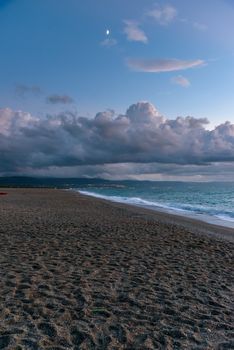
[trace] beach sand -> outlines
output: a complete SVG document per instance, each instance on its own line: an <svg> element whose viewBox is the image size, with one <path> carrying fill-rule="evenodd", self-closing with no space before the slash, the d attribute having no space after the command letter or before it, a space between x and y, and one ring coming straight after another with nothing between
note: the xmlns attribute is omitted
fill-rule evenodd
<svg viewBox="0 0 234 350"><path fill-rule="evenodd" d="M234 287L233 254L234 250L233 231L186 219L87 197L67 191L48 189L4 189L8 194L0 197L0 349L54 349L126 349L130 350L163 349L234 349Z"/></svg>

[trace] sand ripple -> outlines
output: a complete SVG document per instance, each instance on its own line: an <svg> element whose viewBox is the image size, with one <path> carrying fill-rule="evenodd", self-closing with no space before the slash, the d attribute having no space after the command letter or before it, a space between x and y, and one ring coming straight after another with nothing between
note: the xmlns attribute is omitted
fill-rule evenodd
<svg viewBox="0 0 234 350"><path fill-rule="evenodd" d="M148 219L138 213L94 199L79 196L68 192L49 190L12 190L0 200L0 349L46 349L51 350L74 349L124 349L128 350L171 349L234 349L234 321L233 244L204 236L194 235L185 228Z"/></svg>

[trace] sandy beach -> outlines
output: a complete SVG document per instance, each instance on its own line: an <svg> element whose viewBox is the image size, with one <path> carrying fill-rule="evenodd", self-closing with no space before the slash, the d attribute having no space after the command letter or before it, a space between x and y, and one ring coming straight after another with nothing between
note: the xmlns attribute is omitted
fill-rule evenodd
<svg viewBox="0 0 234 350"><path fill-rule="evenodd" d="M178 349L234 349L234 254L233 230L213 226L191 220L138 208L112 203L67 191L48 189L0 189L9 194L0 196L0 349L18 350L23 349L46 349L51 350L74 349L111 349L115 350Z"/></svg>

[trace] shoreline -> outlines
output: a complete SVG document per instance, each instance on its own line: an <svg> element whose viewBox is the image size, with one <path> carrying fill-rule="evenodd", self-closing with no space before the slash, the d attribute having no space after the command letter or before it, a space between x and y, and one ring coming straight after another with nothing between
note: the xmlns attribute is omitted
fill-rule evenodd
<svg viewBox="0 0 234 350"><path fill-rule="evenodd" d="M144 204L132 203L127 201L122 201L116 198L115 200L111 195L108 199L108 196L102 195L92 192L87 191L79 190L75 188L70 188L71 191L79 192L81 194L89 196L95 198L99 199L103 199L111 202L116 203L124 204L136 207L148 209L163 213L175 215L183 218L187 218L217 226L226 228L230 228L234 230L234 221L220 218L214 215L214 216L207 214L200 214L193 211L189 211L180 209L175 207L176 208L161 205L153 204Z"/></svg>
<svg viewBox="0 0 234 350"><path fill-rule="evenodd" d="M166 223L178 225L184 227L194 233L199 234L203 234L226 240L234 243L234 229L226 226L216 225L218 224L208 222L195 218L166 211L159 209L152 208L148 207L148 208L141 206L119 202L97 197L91 195L85 194L70 189L64 191L69 191L72 193L78 194L81 196L88 197L95 200L107 203L115 207L124 208L143 217L148 218L159 221L163 223Z"/></svg>
<svg viewBox="0 0 234 350"><path fill-rule="evenodd" d="M205 349L220 350L233 348L234 320L233 304L234 298L233 288L234 282L233 268L234 254L234 243L203 232L204 224L190 220L186 220L170 215L131 206L88 197L75 192L51 189L21 189L7 189L8 195L0 196L0 347L6 350L18 349L57 350L79 349L84 350L124 350ZM221 233L220 228L207 224L207 229Z"/></svg>

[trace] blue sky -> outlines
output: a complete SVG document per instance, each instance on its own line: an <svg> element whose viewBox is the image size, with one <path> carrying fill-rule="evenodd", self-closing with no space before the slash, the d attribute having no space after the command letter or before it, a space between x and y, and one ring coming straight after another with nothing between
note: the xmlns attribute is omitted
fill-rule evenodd
<svg viewBox="0 0 234 350"><path fill-rule="evenodd" d="M116 175L116 165L120 176L125 177L138 173L139 178L167 179L173 173L182 178L207 180L212 173L210 178L231 179L234 168L234 24L234 0L84 0L0 0L0 160L4 165L0 170L0 174L82 175L110 177Z"/></svg>
<svg viewBox="0 0 234 350"><path fill-rule="evenodd" d="M0 9L0 32L1 54L0 76L1 106L24 110L39 114L57 109L46 104L44 96L25 96L21 98L15 95L15 85L40 86L44 94L66 94L75 99L74 107L82 114L87 116L109 108L123 113L131 103L143 100L153 103L164 114L169 117L192 115L196 117L207 117L213 125L227 120L234 121L234 101L233 97L234 81L234 2L225 0L188 1L178 0L166 1L136 0L132 1L118 0L79 1L75 0L15 0L2 2ZM156 59L205 60L203 66L185 70L160 73L133 72L125 62L129 59ZM125 30L126 25L124 21L135 21L147 38L147 43L135 40L128 40ZM148 15L155 10L162 11L167 5L175 9L174 17L163 23L163 13L160 20ZM190 86L184 87L174 81L180 75L189 81ZM107 39L115 45L101 45ZM110 29L110 36L106 35L106 29Z"/></svg>

